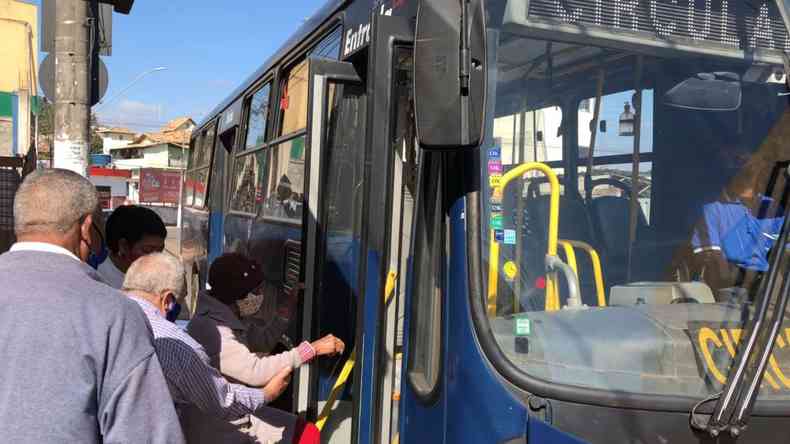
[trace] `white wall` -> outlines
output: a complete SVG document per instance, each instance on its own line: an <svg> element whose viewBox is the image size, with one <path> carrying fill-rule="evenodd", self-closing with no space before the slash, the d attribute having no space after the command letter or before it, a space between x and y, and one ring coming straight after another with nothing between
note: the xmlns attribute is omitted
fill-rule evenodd
<svg viewBox="0 0 790 444"><path fill-rule="evenodd" d="M117 196L121 196L126 197L128 194L128 183L126 178L118 177L92 176L89 179L94 185L99 186L107 186L111 187L111 194L113 197Z"/></svg>
<svg viewBox="0 0 790 444"><path fill-rule="evenodd" d="M125 147L132 143L134 136L130 134L119 134L105 133L101 136L103 143L103 150L104 154L111 154L110 150Z"/></svg>
<svg viewBox="0 0 790 444"><path fill-rule="evenodd" d="M117 168L122 169L151 168L169 168L168 155L168 144L161 144L143 148L142 147L143 159L113 159L113 163Z"/></svg>
<svg viewBox="0 0 790 444"><path fill-rule="evenodd" d="M144 149L144 160L147 166L166 168L169 166L169 152L167 144L162 144Z"/></svg>

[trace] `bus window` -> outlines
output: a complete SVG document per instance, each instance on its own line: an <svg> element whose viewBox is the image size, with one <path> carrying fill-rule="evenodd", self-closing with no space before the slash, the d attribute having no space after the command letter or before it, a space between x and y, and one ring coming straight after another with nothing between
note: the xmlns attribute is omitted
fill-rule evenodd
<svg viewBox="0 0 790 444"><path fill-rule="evenodd" d="M618 164L596 164L592 177L592 191L591 196L593 200L605 197L613 197L630 200L632 179L632 164L626 163ZM639 179L637 192L640 206L647 223L649 224L650 215L652 184L652 162L640 162L639 171ZM586 172L587 167L579 167L580 186L579 191L582 196L585 192L583 176Z"/></svg>
<svg viewBox="0 0 790 444"><path fill-rule="evenodd" d="M189 163L190 167L186 173L185 204L197 208L204 208L207 204L206 199L209 183L209 169L215 137L216 129L216 122L213 122L208 129L204 130L196 140L191 154Z"/></svg>
<svg viewBox="0 0 790 444"><path fill-rule="evenodd" d="M307 120L307 97L308 85L307 81L308 69L307 61L305 60L292 67L282 82L279 105L279 130L278 135L282 136L294 133L305 128Z"/></svg>
<svg viewBox="0 0 790 444"><path fill-rule="evenodd" d="M262 202L264 179L266 169L267 151L263 150L241 156L236 159L235 168L232 180L230 206L231 211L255 214L257 206Z"/></svg>
<svg viewBox="0 0 790 444"><path fill-rule="evenodd" d="M265 217L281 218L301 221L304 195L305 143L305 136L300 136L267 149L271 152L271 163L267 179L268 185L265 191L261 213Z"/></svg>
<svg viewBox="0 0 790 444"><path fill-rule="evenodd" d="M191 154L191 158L189 164L189 169L195 169L207 167L210 161L210 153L213 146L215 129L215 124L212 124L210 128L204 130L199 139L199 142Z"/></svg>
<svg viewBox="0 0 790 444"><path fill-rule="evenodd" d="M257 148L262 146L266 140L267 124L269 113L269 105L271 84L267 83L255 93L250 100L247 124L247 132L244 146L246 150Z"/></svg>
<svg viewBox="0 0 790 444"><path fill-rule="evenodd" d="M594 157L628 154L632 154L634 145L633 121L635 108L634 101L635 90L630 90L601 96L601 100L594 152ZM581 101L578 108L578 132L579 160L580 164L586 164L590 146L595 104L595 96ZM653 89L643 89L642 94L642 106L640 142L640 153L653 152Z"/></svg>
<svg viewBox="0 0 790 444"><path fill-rule="evenodd" d="M191 178L194 184L194 197L193 206L197 208L202 208L206 206L206 202L208 178L209 172L208 168L198 170L191 173Z"/></svg>
<svg viewBox="0 0 790 444"><path fill-rule="evenodd" d="M687 47L658 52L654 46L666 42L645 30L628 45L619 41L591 43L580 35L549 41L531 38L534 23L513 12L518 0L491 0L485 4L491 18L488 25L499 30L493 40L496 76L486 98L493 102L487 128L493 128L481 150L481 224L482 278L493 337L510 362L526 374L556 384L641 395L691 396L702 399L721 390L737 349L737 343L763 293L759 290L769 270L769 252L786 253L785 246L775 245L784 217L784 182L769 180L790 157L790 149L785 141L790 119L780 53L756 63L733 51L714 52L716 41L695 40ZM513 121L519 109L532 110L528 103L573 103L579 120L572 145L565 141L568 164L582 179L591 137L590 127L600 68L606 69L600 120L607 120L607 131L597 135L592 179L600 183L590 199L560 199L557 238L589 244L599 260L602 284L597 285L588 247L567 243L575 254L577 268L566 275L546 273L545 257L551 248L566 265L572 263L563 246L549 235L549 204L544 196L525 193L516 179L504 184L497 165L511 162L510 148L526 126ZM790 347L776 347L772 375L758 395L761 399L790 400L790 385L781 380L790 367ZM548 1L529 2L528 15L549 14ZM632 155L637 139L640 156L637 183L632 183ZM752 13L741 3L730 12L748 23ZM579 283L578 299L572 297L568 282ZM637 112L643 118L638 133L634 131ZM580 11L589 3L572 1ZM676 14L683 8L664 4ZM635 191L639 202L630 201L631 190Z"/></svg>
<svg viewBox="0 0 790 444"><path fill-rule="evenodd" d="M309 56L313 56L337 60L339 60L342 37L342 27L337 27L320 42L310 51Z"/></svg>
<svg viewBox="0 0 790 444"><path fill-rule="evenodd" d="M185 174L184 179L183 189L182 206L192 206L194 197L194 182L190 179L188 174ZM190 141L190 152L187 156L189 165L193 162L193 154L195 151L197 146L202 142L199 135L194 137Z"/></svg>
<svg viewBox="0 0 790 444"><path fill-rule="evenodd" d="M488 162L488 168L494 176L499 171L503 174L522 163L535 161L548 163L559 176L563 174L562 162L563 158L563 137L561 129L563 115L562 108L558 106L549 106L534 110L515 110L510 114L495 118L494 122L493 135L494 144L501 147L500 159ZM549 189L543 185L539 186L540 193L547 194ZM539 177L532 173L528 173L526 177Z"/></svg>
<svg viewBox="0 0 790 444"><path fill-rule="evenodd" d="M503 165L511 165L519 163L535 161L544 162L562 161L563 136L560 129L562 122L562 109L558 106L550 106L541 109L526 111L517 111L504 116L498 117L494 120L494 138L501 146L501 161Z"/></svg>
<svg viewBox="0 0 790 444"><path fill-rule="evenodd" d="M322 164L320 213L323 221L321 241L318 247L319 260L316 275L319 284L315 297L315 312L316 338L332 333L346 343L346 357L356 342L359 270L362 255L360 239L362 216L365 147L366 100L364 87L329 83L328 88L328 107L325 116L325 146ZM322 434L328 442L344 442L348 440L338 441L338 437L348 436L353 409L354 391L350 382L341 393L335 408ZM337 377L336 363L329 360L320 360L316 362L318 375L318 391L317 398L319 411L328 398Z"/></svg>
<svg viewBox="0 0 790 444"><path fill-rule="evenodd" d="M280 90L278 126L278 137L292 134L304 129L307 123L308 84L307 79L308 71L307 60L303 61L293 66L280 84ZM337 59L339 56L342 33L340 28L336 28L319 42L307 55L333 59Z"/></svg>
<svg viewBox="0 0 790 444"><path fill-rule="evenodd" d="M442 265L444 238L444 220L442 210L442 185L440 180L423 180L422 183L430 183L432 187L419 190L416 212L416 222L414 232L414 293L410 316L408 375L413 388L423 398L431 398L438 387L441 358L443 279L444 270ZM425 153L422 159L421 171L423 175L437 177L440 161L438 155Z"/></svg>

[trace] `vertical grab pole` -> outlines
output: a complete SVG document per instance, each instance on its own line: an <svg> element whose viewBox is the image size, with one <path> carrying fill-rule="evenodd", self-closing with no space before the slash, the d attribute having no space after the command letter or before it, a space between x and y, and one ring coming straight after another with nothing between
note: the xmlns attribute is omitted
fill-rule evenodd
<svg viewBox="0 0 790 444"><path fill-rule="evenodd" d="M488 281L487 304L488 313L489 317L496 317L498 280L499 244L495 238L494 230L490 229L489 232L489 270Z"/></svg>
<svg viewBox="0 0 790 444"><path fill-rule="evenodd" d="M601 102L605 79L605 71L602 67L599 72L594 109L593 119L590 123L590 128L591 134L587 162L587 170L585 176L585 197L589 202L592 198L592 178L594 163L594 155L600 116L600 110Z"/></svg>
<svg viewBox="0 0 790 444"><path fill-rule="evenodd" d="M635 70L635 102L633 158L632 160L631 189L629 218L629 240L628 247L627 278L630 282L633 269L633 247L635 243L638 217L637 217L639 189L640 147L641 129L642 107L642 93L641 80L643 68L644 57L641 55L637 55Z"/></svg>
<svg viewBox="0 0 790 444"><path fill-rule="evenodd" d="M559 240L560 244L565 248L571 247L581 249L587 252L590 258L592 265L598 303L599 307L606 307L605 288L603 278L603 272L600 257L595 249L590 245L582 241L566 240ZM570 263L571 267L576 271L574 264Z"/></svg>
<svg viewBox="0 0 790 444"><path fill-rule="evenodd" d="M547 164L536 162L529 162L518 166L504 175L498 185L494 187L494 192L503 193L508 184L516 178L520 178L529 171L540 171L548 178L551 189L547 255L556 257L558 249L559 210L560 185L556 175ZM489 316L496 316L498 274L499 262L499 245L496 241L493 230L489 230L489 267L487 301L488 312ZM552 311L559 310L560 306L556 272L549 272L547 276L546 289L546 300L545 307L546 311Z"/></svg>

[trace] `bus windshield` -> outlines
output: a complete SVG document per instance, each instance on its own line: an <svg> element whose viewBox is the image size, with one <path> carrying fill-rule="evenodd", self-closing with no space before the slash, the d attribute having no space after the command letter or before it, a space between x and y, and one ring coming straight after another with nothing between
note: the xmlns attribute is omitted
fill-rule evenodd
<svg viewBox="0 0 790 444"><path fill-rule="evenodd" d="M490 0L486 3L488 23L488 129L481 151L482 255L485 304L498 345L512 363L529 375L550 382L594 389L702 398L721 390L755 305L774 250L784 256L785 246L776 245L787 205L786 172L790 155L790 114L785 70L781 53L790 43L787 30L774 2L638 2L519 0ZM790 326L787 322L778 338L763 381L760 399L790 400ZM554 252L564 265L547 273L546 255Z"/></svg>

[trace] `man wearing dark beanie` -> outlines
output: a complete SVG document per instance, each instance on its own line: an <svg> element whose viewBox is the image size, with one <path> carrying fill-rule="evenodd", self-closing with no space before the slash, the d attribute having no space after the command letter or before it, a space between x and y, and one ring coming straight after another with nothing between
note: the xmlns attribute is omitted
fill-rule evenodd
<svg viewBox="0 0 790 444"><path fill-rule="evenodd" d="M305 342L290 350L276 355L267 356L263 354L271 344L271 335L261 334L260 328L248 326L239 317L251 315L258 311L265 298L275 296L263 294L264 274L261 265L242 254L230 253L217 258L210 267L208 279L211 289L200 294L196 316L189 322L188 333L204 347L211 360L211 364L227 377L242 384L254 387L263 386L279 371L288 366L296 368L309 362L316 356L341 354L345 347L344 342L330 334L313 343ZM228 430L228 424L215 421L194 410L186 428L189 442L234 442L234 436L238 438L238 430ZM282 435L273 441L304 443L317 442L318 431L314 425L298 421L294 414L291 422L286 425ZM255 417L247 426L246 434L255 434Z"/></svg>

